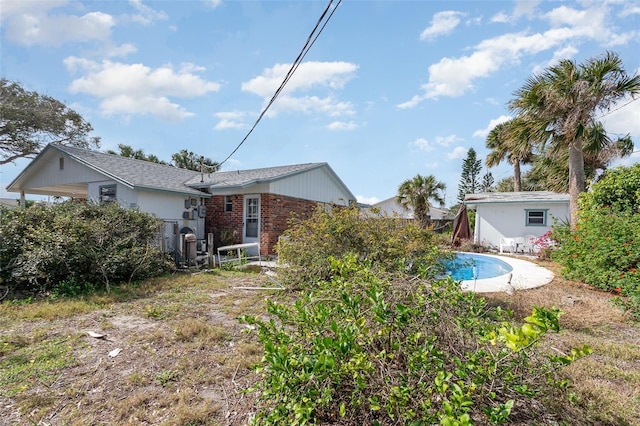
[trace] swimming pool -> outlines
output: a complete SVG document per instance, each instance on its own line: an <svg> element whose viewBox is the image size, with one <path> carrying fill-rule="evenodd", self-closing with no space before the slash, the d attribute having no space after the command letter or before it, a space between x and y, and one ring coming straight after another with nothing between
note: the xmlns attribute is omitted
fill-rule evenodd
<svg viewBox="0 0 640 426"><path fill-rule="evenodd" d="M455 259L446 262L446 267L447 275L451 275L452 279L462 281L484 279L498 277L509 273L513 271L513 267L508 263L499 259L494 256L490 256L473 253L465 253L457 252Z"/></svg>

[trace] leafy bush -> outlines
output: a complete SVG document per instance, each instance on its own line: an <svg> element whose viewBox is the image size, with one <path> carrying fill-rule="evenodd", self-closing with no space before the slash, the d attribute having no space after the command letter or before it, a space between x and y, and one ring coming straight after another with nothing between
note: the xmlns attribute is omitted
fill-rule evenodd
<svg viewBox="0 0 640 426"><path fill-rule="evenodd" d="M164 273L167 269L167 264L162 254L154 243L158 228L158 220L147 214L119 207L116 203L102 204L82 203L69 201L49 206L38 205L25 209L3 211L0 217L0 266L0 278L18 291L52 291L57 294L67 295L91 289L109 289L110 284L144 278Z"/></svg>
<svg viewBox="0 0 640 426"><path fill-rule="evenodd" d="M538 344L548 331L557 331L559 310L536 308L523 325L512 325L510 312L488 306L484 299L472 293L463 293L458 283L450 279L436 280L444 253L439 251L431 234L423 229L383 216L363 216L355 209L335 209L331 211L318 210L307 222L294 222L279 246L280 260L289 266L279 271L290 289L300 290L266 302L268 317L243 316L240 320L252 326L264 347L263 361L257 366L263 380L250 390L259 392L258 411L252 423L260 425L338 424L342 425L423 424L459 425L480 424L498 424L514 420L526 424L546 417L551 424L562 415L572 415L566 396L566 384L557 377L558 368L591 351L586 346L566 354L546 354ZM556 416L552 401L567 402Z"/></svg>
<svg viewBox="0 0 640 426"><path fill-rule="evenodd" d="M620 167L610 171L586 193L581 195L578 221L574 230L570 230L567 226L557 228L552 236L560 242L560 248L552 253L552 258L562 265L562 272L565 277L582 281L590 285L609 291L616 291L631 299L623 301L635 316L640 318L640 231L640 164L630 167Z"/></svg>
<svg viewBox="0 0 640 426"><path fill-rule="evenodd" d="M421 269L432 269L432 274L439 272L431 266L439 264L434 260L442 255L434 244L434 234L413 223L406 223L396 218L383 215L374 211L365 216L356 208L335 208L329 211L319 208L309 220L302 221L294 217L290 220L290 227L280 240L277 246L279 261L288 266L281 271L280 278L289 286L312 286L319 281L331 279L331 265L328 259L332 256L338 258L350 253L357 253L360 261L366 261L375 269L379 271L396 272L417 271Z"/></svg>
<svg viewBox="0 0 640 426"><path fill-rule="evenodd" d="M366 264L359 263L355 255L347 255L342 259L330 258L332 279L306 292L293 304L268 300L269 321L248 316L241 319L254 326L264 347L264 357L259 369L264 380L254 389L260 392L259 409L253 423L259 425L339 424L343 425L422 424L460 425L481 424L501 424L510 419L526 423L546 417L552 422L556 420L544 407L551 397L563 400L556 369L591 351L587 347L575 349L569 354L545 356L536 346L547 331L558 331L558 311L536 308L523 326L511 326L504 311L489 308L482 297L460 291L459 284L449 279L433 283L426 280L389 281L376 275Z"/></svg>

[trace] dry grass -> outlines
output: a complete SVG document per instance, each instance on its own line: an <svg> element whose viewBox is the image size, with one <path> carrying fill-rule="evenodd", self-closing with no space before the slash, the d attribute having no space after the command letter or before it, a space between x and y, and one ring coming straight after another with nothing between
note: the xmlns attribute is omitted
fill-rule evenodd
<svg viewBox="0 0 640 426"><path fill-rule="evenodd" d="M255 408L253 396L241 392L259 378L250 369L261 357L262 347L235 318L241 314L264 314L264 297L281 297L282 292L253 291L236 288L273 284L263 274L225 271L212 274L184 274L120 288L108 295L95 296L72 301L38 302L22 305L0 303L0 423L23 425L147 424L160 425L244 425ZM507 294L487 295L489 302L511 308L518 319L530 314L532 306L557 306L565 312L561 319L564 330L549 339L549 344L561 350L584 344L591 346L595 352L564 370L574 383L570 389L575 395L576 424L640 425L640 330L619 310L611 305L609 294L594 291L583 285L556 278L551 284L538 289ZM95 339L88 336L87 331L103 332L105 339ZM107 355L116 348L123 350L115 358ZM545 263L546 268L555 269L553 263Z"/></svg>
<svg viewBox="0 0 640 426"><path fill-rule="evenodd" d="M516 318L520 320L529 314L534 306L557 307L563 311L560 321L562 328L560 333L550 336L548 344L558 350L567 351L574 347L588 345L593 349L593 354L575 362L563 370L572 383L570 390L575 394L575 411L580 414L575 424L620 425L640 425L640 328L621 310L612 304L613 296L580 283L565 280L559 277L557 265L551 262L536 262L556 273L556 277L551 283L538 289L519 291L510 296L500 293L485 295L490 304L498 304L512 309Z"/></svg>

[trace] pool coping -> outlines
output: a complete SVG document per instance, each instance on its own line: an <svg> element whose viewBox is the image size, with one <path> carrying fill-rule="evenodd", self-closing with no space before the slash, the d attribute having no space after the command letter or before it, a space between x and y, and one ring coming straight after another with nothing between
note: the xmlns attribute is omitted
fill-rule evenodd
<svg viewBox="0 0 640 426"><path fill-rule="evenodd" d="M471 280L465 280L461 281L461 288L465 291L473 291L478 293L499 292L505 292L510 293L514 291L534 288L542 286L552 281L555 276L551 271L534 263L529 261L508 256L501 256L483 253L463 252L459 252L462 253L490 257L499 259L510 265L514 269L506 274L490 278Z"/></svg>

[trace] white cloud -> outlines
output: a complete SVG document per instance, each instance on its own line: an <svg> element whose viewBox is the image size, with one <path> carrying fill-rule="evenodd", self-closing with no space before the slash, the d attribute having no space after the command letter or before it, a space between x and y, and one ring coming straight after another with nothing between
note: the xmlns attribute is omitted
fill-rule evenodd
<svg viewBox="0 0 640 426"><path fill-rule="evenodd" d="M168 18L165 12L161 11L157 11L148 6L143 4L141 0L129 0L129 2L139 13L131 15L130 17L133 22L139 23L145 26L151 25L158 20L165 20Z"/></svg>
<svg viewBox="0 0 640 426"><path fill-rule="evenodd" d="M326 126L327 129L333 131L348 131L353 130L359 127L357 124L352 121L347 122L341 121L334 121L332 122Z"/></svg>
<svg viewBox="0 0 640 426"><path fill-rule="evenodd" d="M470 54L457 58L445 57L428 67L429 81L421 87L422 93L414 96L410 100L398 105L399 108L409 108L414 107L424 100L442 97L459 97L473 89L476 81L488 77L497 71L518 63L524 55L532 55L555 48L563 44L569 44L568 52L573 51L577 45L588 40L597 41L604 44L620 41L622 36L613 32L606 23L608 9L598 5L582 10L571 9L563 5L552 10L544 16L551 26L547 31L536 33L522 32L505 34L481 41Z"/></svg>
<svg viewBox="0 0 640 426"><path fill-rule="evenodd" d="M350 102L338 101L331 95L323 97L316 95L298 96L299 92L322 91L332 92L343 88L346 83L354 77L358 66L347 62L303 62L297 69L275 102L270 108L267 115L271 117L275 116L280 112L288 111L310 113L322 113L333 117L355 114L354 107ZM264 98L266 105L281 84L292 64L277 64L271 68L265 69L261 75L243 83L241 87L242 91L253 93Z"/></svg>
<svg viewBox="0 0 640 426"><path fill-rule="evenodd" d="M234 111L235 112L218 112L213 115L219 119L219 121L214 128L215 130L236 129L248 127L244 121L246 114L247 113Z"/></svg>
<svg viewBox="0 0 640 426"><path fill-rule="evenodd" d="M455 148L451 152L447 154L447 158L451 160L457 159L461 159L465 157L467 153L468 149L464 147L460 146L459 146Z"/></svg>
<svg viewBox="0 0 640 426"><path fill-rule="evenodd" d="M210 6L208 7L214 8L214 9L218 7L222 4L222 0L208 0L207 3Z"/></svg>
<svg viewBox="0 0 640 426"><path fill-rule="evenodd" d="M414 146L423 151L430 152L435 149L434 143L435 144L446 147L455 142L460 141L460 138L454 134L446 136L436 136L432 142L424 138L419 138L412 142L411 145Z"/></svg>
<svg viewBox="0 0 640 426"><path fill-rule="evenodd" d="M463 13L455 11L444 11L435 13L431 21L431 25L422 31L420 35L420 40L432 40L442 35L446 35L452 32L459 24L461 19L464 15Z"/></svg>
<svg viewBox="0 0 640 426"><path fill-rule="evenodd" d="M501 116L495 119L490 120L490 121L486 128L477 130L473 133L473 137L478 137L485 138L494 127L511 119L512 117L505 115L501 115Z"/></svg>
<svg viewBox="0 0 640 426"><path fill-rule="evenodd" d="M303 62L297 69L292 77L291 77L282 93L286 94L290 94L296 91L305 91L317 87L326 87L332 89L341 89L347 82L353 78L358 67L357 65L346 62ZM282 83L286 75L291 68L291 64L277 64L271 68L264 70L262 75L254 78L247 82L243 83L241 87L243 91L250 92L263 97L271 97Z"/></svg>
<svg viewBox="0 0 640 426"><path fill-rule="evenodd" d="M372 205L377 203L381 200L376 197L366 197L361 195L357 195L356 198L358 203L359 202L360 203Z"/></svg>
<svg viewBox="0 0 640 426"><path fill-rule="evenodd" d="M110 38L112 28L115 24L115 20L111 15L100 12L91 12L81 16L71 15L60 15L50 16L46 14L49 8L41 8L23 10L18 8L13 9L11 14L6 17L4 26L7 39L19 44L30 46L36 45L59 46L68 42L83 42L93 40L106 40ZM4 8L8 3L2 2L3 12ZM23 2L27 4L32 2Z"/></svg>
<svg viewBox="0 0 640 426"><path fill-rule="evenodd" d="M72 81L69 89L74 93L85 93L101 99L100 108L104 115L123 114L149 114L173 121L177 121L193 115L177 104L169 101L169 97L184 98L191 98L205 95L209 92L218 91L220 87L218 83L206 81L191 71L202 69L186 63L176 72L170 64L153 69L142 64L130 64L108 61L98 62L76 57L68 57L63 61L71 73L82 71L84 75Z"/></svg>
<svg viewBox="0 0 640 426"><path fill-rule="evenodd" d="M605 112L601 119L607 131L608 132L619 135L624 135L629 134L635 139L640 138L640 109L637 104L640 103L640 97L633 101L627 98L627 99L620 101L617 106L612 106L610 114Z"/></svg>
<svg viewBox="0 0 640 426"><path fill-rule="evenodd" d="M435 149L431 143L427 140L423 138L419 138L412 142L412 145L423 151L430 152L434 150Z"/></svg>
<svg viewBox="0 0 640 426"><path fill-rule="evenodd" d="M490 22L497 23L506 23L510 22L511 18L511 16L506 13L502 11L491 17Z"/></svg>

